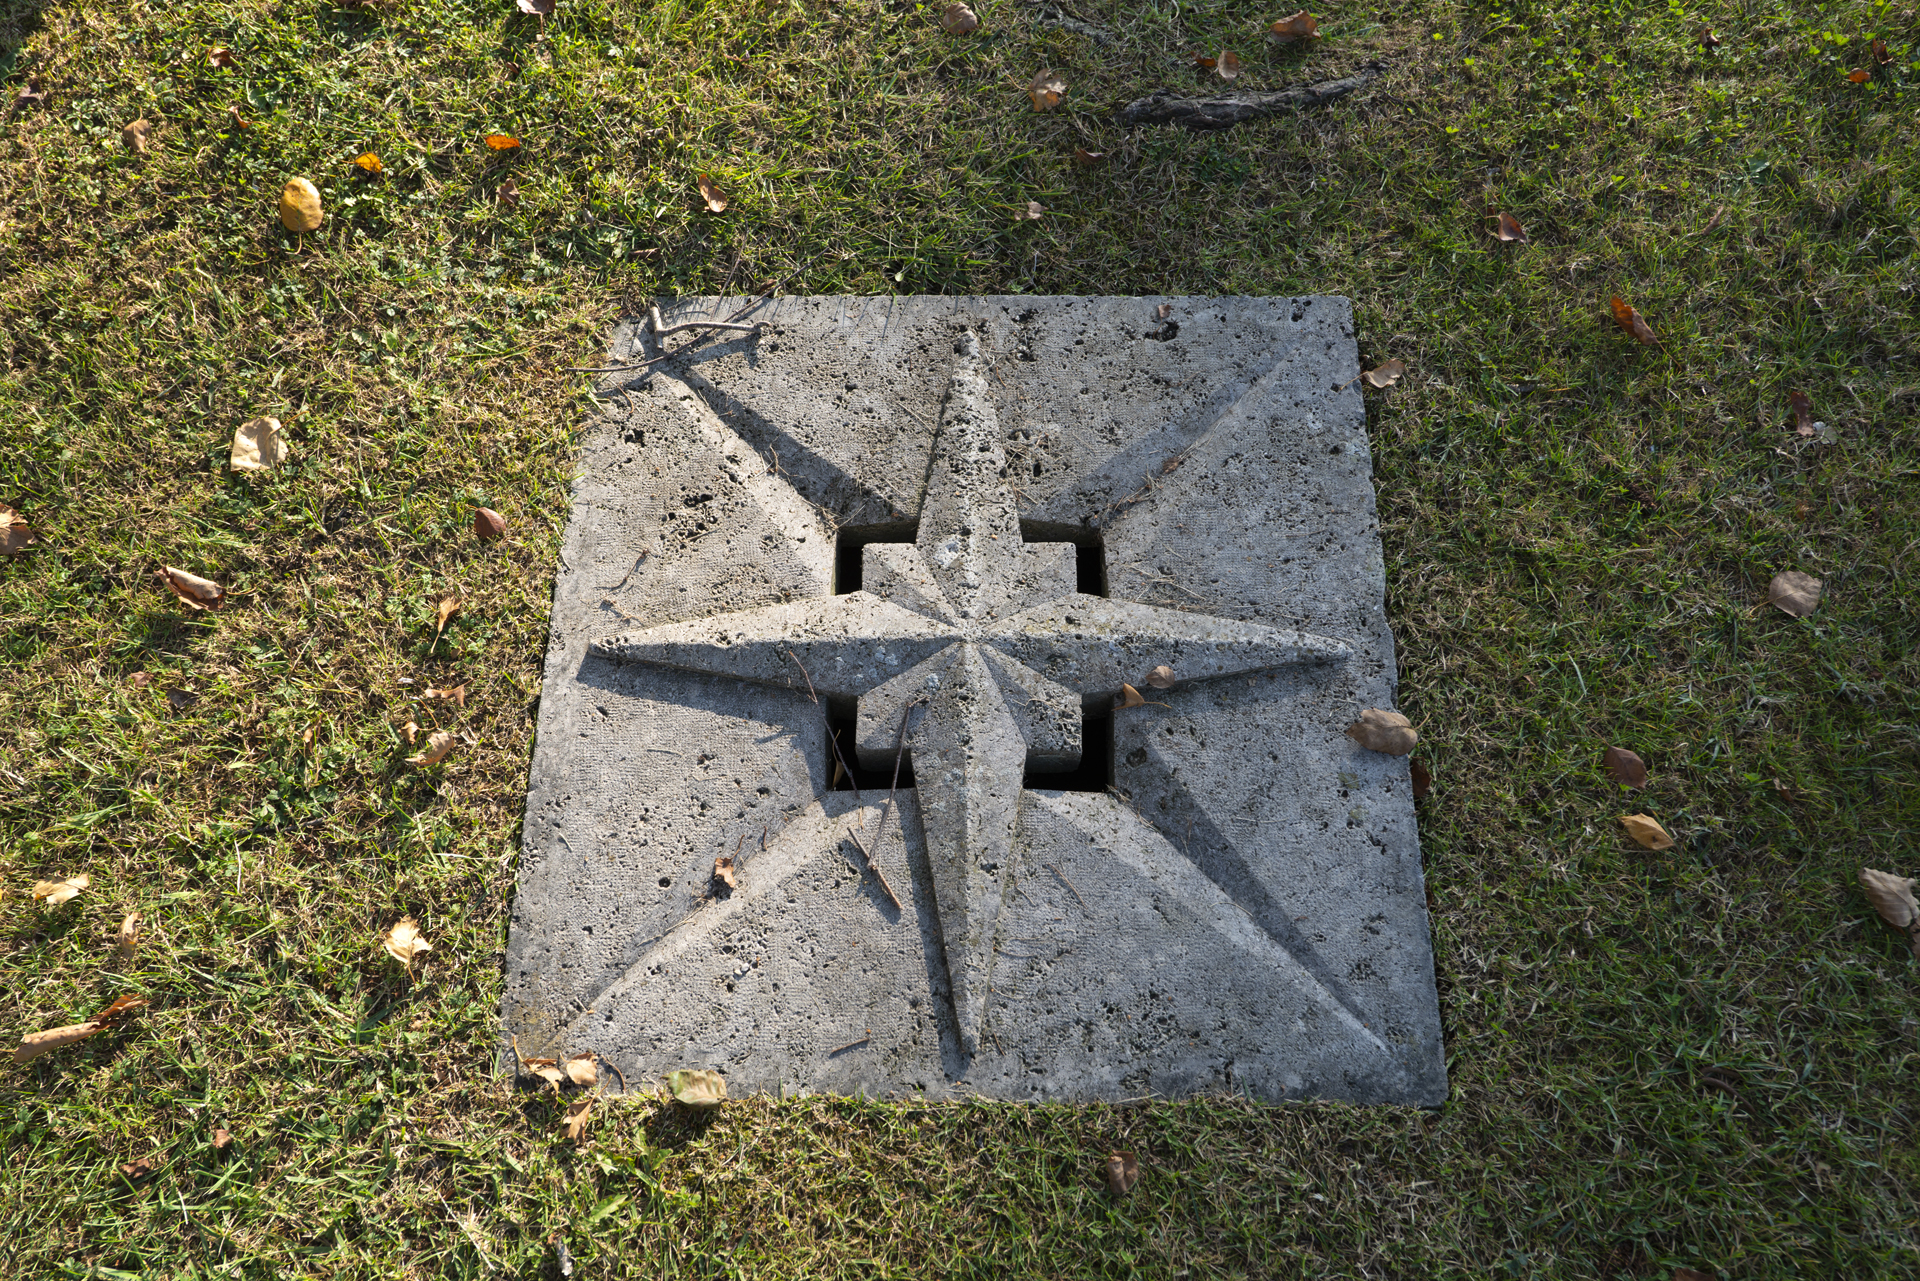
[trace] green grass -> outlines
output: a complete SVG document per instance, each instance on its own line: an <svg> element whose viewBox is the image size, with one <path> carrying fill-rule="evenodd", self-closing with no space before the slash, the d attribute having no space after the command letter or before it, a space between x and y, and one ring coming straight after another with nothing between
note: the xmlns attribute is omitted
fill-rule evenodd
<svg viewBox="0 0 1920 1281"><path fill-rule="evenodd" d="M1330 9L1312 49L1263 44L1269 12L1235 1L1078 8L1111 42L1037 23L1047 10L988 0L979 36L946 38L928 7L864 0L564 1L544 31L504 2L0 4L0 85L46 91L0 122L0 496L41 530L40 545L0 569L0 1027L9 1035L81 1019L125 990L153 1001L130 1025L4 1074L0 1254L16 1277L553 1277L559 1235L583 1277L1666 1277L1680 1263L1732 1278L1920 1275L1914 1076L1920 969L1853 884L1860 865L1920 874L1920 619L1916 619L1920 69L1912 11L1868 1ZM1454 1097L1438 1113L1210 1100L1080 1109L749 1100L696 1124L651 1101L611 1104L580 1151L560 1139L556 1106L492 1075L501 953L569 460L607 323L659 297L777 284L786 292L1348 293L1367 365L1398 356L1411 373L1369 403L1403 693L1437 781L1420 809ZM1210 136L1115 129L1112 110L1156 87L1205 84L1188 59L1227 45L1261 89L1388 59L1389 75L1333 110ZM232 428L262 412L289 422L295 459L272 477L226 471ZM321 185L329 220L301 241L273 221L278 187L297 172ZM151 577L168 563L223 581L229 608L189 617ZM1822 576L1827 598L1806 621L1757 604L1779 569ZM399 914L416 916L436 947L411 984L378 944ZM407 769L406 721L470 735L443 771ZM1647 757L1654 785L1623 798L1598 767L1610 742ZM1101 1190L1106 1151L1139 1151L1142 1186L1117 1204ZM1680 842L1656 855L1625 841L1618 816L1651 812ZM1605 317L1615 292L1644 312L1664 345L1641 349ZM88 872L91 890L58 910L29 901L32 881ZM1042 65L1071 82L1059 112L1032 113L1022 89ZM151 929L136 965L115 963L110 936L130 909ZM506 514L508 538L482 547L465 529L476 502ZM1863 87L1844 79L1877 34L1897 55ZM1499 208L1522 219L1532 243L1497 246L1484 231ZM1799 389L1831 434L1797 437L1785 403ZM129 154L119 131L140 116L158 125L147 155ZM433 603L452 592L467 605L436 648ZM700 171L732 197L723 217L698 210ZM387 171L360 181L348 162L371 148ZM418 696L465 680L465 708ZM499 129L525 145L496 157L479 140Z"/></svg>

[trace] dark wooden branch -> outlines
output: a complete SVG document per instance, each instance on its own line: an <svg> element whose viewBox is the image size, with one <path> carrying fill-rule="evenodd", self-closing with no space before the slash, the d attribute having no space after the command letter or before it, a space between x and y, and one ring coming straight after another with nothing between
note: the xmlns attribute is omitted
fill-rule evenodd
<svg viewBox="0 0 1920 1281"><path fill-rule="evenodd" d="M1280 114L1323 106L1369 84L1384 72L1387 64L1375 60L1347 77L1266 93L1223 93L1197 97L1184 97L1164 89L1129 104L1120 112L1119 121L1127 127L1154 124L1172 124L1196 131L1227 129L1239 124Z"/></svg>

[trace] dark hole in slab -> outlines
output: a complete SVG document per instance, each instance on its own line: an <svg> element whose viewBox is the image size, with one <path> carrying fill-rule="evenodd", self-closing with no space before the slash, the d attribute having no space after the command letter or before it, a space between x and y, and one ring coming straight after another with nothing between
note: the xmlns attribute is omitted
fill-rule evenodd
<svg viewBox="0 0 1920 1281"><path fill-rule="evenodd" d="M841 791L877 791L883 797L893 784L893 762L890 758L882 769L862 768L855 751L857 704L854 698L830 698L826 700L829 738L827 771L830 779L835 775L834 744L838 745L839 757L852 775L841 774L830 790ZM913 787L912 759L909 753L900 760L899 787L903 789Z"/></svg>
<svg viewBox="0 0 1920 1281"><path fill-rule="evenodd" d="M1022 539L1028 543L1067 542L1076 546L1076 587L1080 593L1105 597L1108 589L1103 547L1098 532L1068 523L1021 521ZM845 594L861 589L863 580L862 550L870 543L914 543L918 525L912 521L842 526L837 534L833 594Z"/></svg>
<svg viewBox="0 0 1920 1281"><path fill-rule="evenodd" d="M1079 766L1070 772L1039 772L1029 767L1024 773L1022 786L1027 789L1098 793L1105 793L1113 779L1113 710L1104 702L1098 707L1082 705L1082 751Z"/></svg>

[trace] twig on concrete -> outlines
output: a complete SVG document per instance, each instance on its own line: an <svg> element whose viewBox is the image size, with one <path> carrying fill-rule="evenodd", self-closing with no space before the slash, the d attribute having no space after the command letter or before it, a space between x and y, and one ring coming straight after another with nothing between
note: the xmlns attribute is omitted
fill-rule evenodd
<svg viewBox="0 0 1920 1281"><path fill-rule="evenodd" d="M757 322L753 324L740 324L729 322L707 321L689 321L666 327L659 308L655 305L649 308L650 331L656 340L678 332L703 329L748 332L758 332L764 322Z"/></svg>
<svg viewBox="0 0 1920 1281"><path fill-rule="evenodd" d="M1074 884L1061 869L1058 865L1052 864L1046 864L1066 885L1079 903L1083 910L1090 910Z"/></svg>
<svg viewBox="0 0 1920 1281"><path fill-rule="evenodd" d="M1369 84L1387 70L1384 61L1372 61L1348 77L1267 93L1244 92L1185 97L1164 88L1127 105L1119 114L1119 122L1126 127L1155 124L1172 124L1196 131L1220 130L1278 114L1323 106Z"/></svg>
<svg viewBox="0 0 1920 1281"><path fill-rule="evenodd" d="M872 1033L870 1027L864 1036L828 1051L829 1057L867 1043L872 1040Z"/></svg>

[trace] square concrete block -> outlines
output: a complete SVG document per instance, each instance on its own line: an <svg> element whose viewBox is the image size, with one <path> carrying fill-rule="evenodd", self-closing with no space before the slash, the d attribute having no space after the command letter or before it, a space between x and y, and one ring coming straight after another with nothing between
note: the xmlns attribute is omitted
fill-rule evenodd
<svg viewBox="0 0 1920 1281"><path fill-rule="evenodd" d="M588 426L558 580L507 961L504 1025L526 1054L598 1051L637 1089L677 1067L716 1067L732 1089L1082 1100L1214 1092L1433 1104L1446 1082L1408 761L1363 750L1342 733L1365 707L1393 707L1395 668L1350 307L1344 298L797 297L762 303L755 333L722 332L642 373L606 377L607 411ZM656 356L660 342L635 325L616 334L613 364ZM694 298L667 310L666 323L723 318L738 302Z"/></svg>

